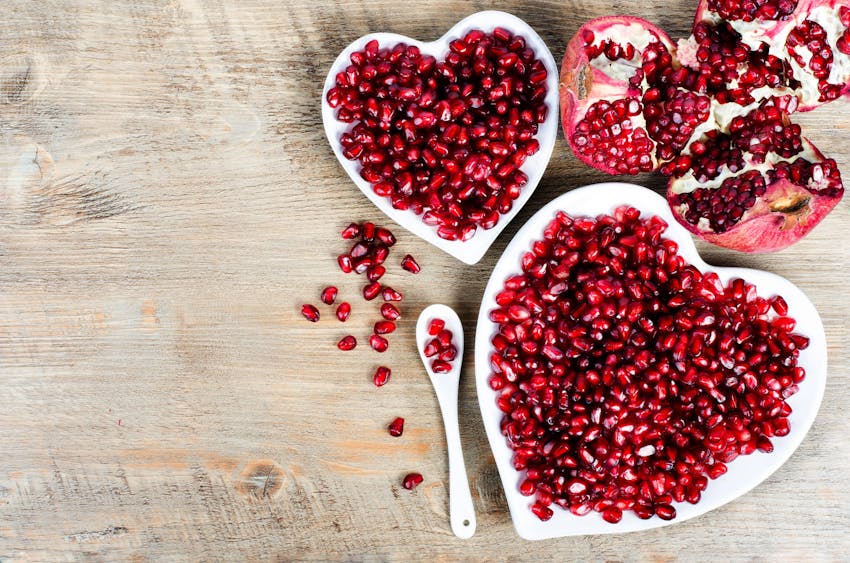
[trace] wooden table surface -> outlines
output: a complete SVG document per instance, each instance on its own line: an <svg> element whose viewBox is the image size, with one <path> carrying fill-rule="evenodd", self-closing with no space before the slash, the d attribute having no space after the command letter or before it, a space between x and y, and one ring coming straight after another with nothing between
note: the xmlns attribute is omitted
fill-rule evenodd
<svg viewBox="0 0 850 563"><path fill-rule="evenodd" d="M179 0L23 1L4 2L0 24L0 501L0 560L148 559L517 560L565 559L592 560L842 559L850 555L850 492L848 488L850 385L848 272L850 201L846 199L808 238L786 251L754 257L699 245L710 263L764 268L797 282L822 313L829 345L829 377L821 412L802 446L782 468L749 494L709 514L678 525L644 533L525 542L515 535L484 432L474 389L472 351L466 353L460 393L463 445L478 517L478 533L469 541L456 540L448 528L445 442L435 399L414 349L415 316L425 305L440 301L458 309L470 340L487 276L517 227L548 200L575 187L608 178L579 164L559 137L548 171L528 204L477 266L465 266L391 223L348 180L324 138L319 110L323 78L338 51L363 33L386 30L430 40L473 11L495 7L517 14L537 30L559 61L568 39L586 19L612 12L642 14L678 36L687 35L693 10L692 1L615 2L355 1L332 3ZM345 248L337 233L350 220L373 220L392 227L400 239L393 256L413 253L424 267L418 278L395 269L385 278L405 294L402 322L382 360L393 368L392 382L379 390L370 381L378 356L365 345L350 353L337 352L335 342L348 330L364 341L377 307L358 298L360 280L338 272L334 257ZM850 104L836 104L797 118L817 145L837 160L850 181ZM323 284L336 283L355 308L347 326L327 317L315 326L300 317L300 304L315 301ZM400 489L400 477L413 469L425 475L425 483L413 493ZM408 420L403 438L389 438L384 426L396 415ZM635 181L661 190L661 177L646 175Z"/></svg>

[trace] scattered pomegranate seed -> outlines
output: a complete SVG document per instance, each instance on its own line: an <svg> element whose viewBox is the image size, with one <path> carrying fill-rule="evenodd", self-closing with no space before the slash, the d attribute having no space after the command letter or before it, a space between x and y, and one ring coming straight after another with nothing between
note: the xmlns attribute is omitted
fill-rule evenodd
<svg viewBox="0 0 850 563"><path fill-rule="evenodd" d="M364 286L363 291L363 297L367 300L372 300L376 298L381 292L382 287L380 283L376 281L374 281Z"/></svg>
<svg viewBox="0 0 850 563"><path fill-rule="evenodd" d="M333 286L328 286L323 290L321 294L321 298L322 302L328 305L332 305L336 298L338 291L337 287Z"/></svg>
<svg viewBox="0 0 850 563"><path fill-rule="evenodd" d="M434 336L438 335L445 327L445 321L439 318L435 318L429 323L428 334Z"/></svg>
<svg viewBox="0 0 850 563"><path fill-rule="evenodd" d="M410 473L404 477L402 485L406 489L411 490L415 488L422 483L424 479L421 474L417 473Z"/></svg>
<svg viewBox="0 0 850 563"><path fill-rule="evenodd" d="M388 229L384 228L377 228L375 237L388 247L395 245L396 239L394 235Z"/></svg>
<svg viewBox="0 0 850 563"><path fill-rule="evenodd" d="M374 326L374 332L377 334L386 334L394 332L396 328L395 322L385 320L376 322Z"/></svg>
<svg viewBox="0 0 850 563"><path fill-rule="evenodd" d="M381 292L384 301L401 301L403 298L402 294L388 286L385 286Z"/></svg>
<svg viewBox="0 0 850 563"><path fill-rule="evenodd" d="M740 456L773 449L772 439L790 433L788 397L796 392L806 373L797 363L800 351L810 344L807 337L792 332L796 323L788 315L784 299L760 297L754 286L739 278L724 285L715 272L702 272L684 261L675 242L662 237L668 225L657 215L641 219L639 210L624 206L610 215L588 218L558 214L520 262L521 272L506 279L489 316L500 328L491 339L489 380L503 415L501 430L513 452L513 468L525 473L519 492L536 498L532 510L541 520L552 517L547 508L554 503L578 515L596 511L608 522L618 523L627 509L641 518L675 519L674 502L698 503L709 482L727 472L727 464ZM448 338L439 331L429 352L438 357Z"/></svg>
<svg viewBox="0 0 850 563"><path fill-rule="evenodd" d="M390 303L383 303L380 308L380 312L383 318L387 320L393 321L397 319L401 316L399 311L397 307Z"/></svg>
<svg viewBox="0 0 850 563"><path fill-rule="evenodd" d="M373 382L376 387L381 387L386 384L389 380L391 375L391 370L387 367L381 366L376 369L373 378Z"/></svg>
<svg viewBox="0 0 850 563"><path fill-rule="evenodd" d="M351 350L355 348L357 344L356 337L349 335L344 337L339 341L337 345L340 350L347 351Z"/></svg>
<svg viewBox="0 0 850 563"><path fill-rule="evenodd" d="M407 271L412 273L417 274L421 271L421 268L415 259L409 254L406 254L402 260L401 265L403 269Z"/></svg>
<svg viewBox="0 0 850 563"><path fill-rule="evenodd" d="M351 312L351 307L349 303L345 302L341 302L336 310L336 316L340 322L345 322L349 316Z"/></svg>
<svg viewBox="0 0 850 563"><path fill-rule="evenodd" d="M372 334L369 339L370 346L375 350L382 353L387 350L389 344L386 338L383 337L376 334Z"/></svg>
<svg viewBox="0 0 850 563"><path fill-rule="evenodd" d="M352 239L358 237L360 234L360 227L356 223L352 223L342 231L341 235L343 239Z"/></svg>
<svg viewBox="0 0 850 563"><path fill-rule="evenodd" d="M403 434L404 424L404 418L398 417L392 421L388 427L388 431L391 436L398 437Z"/></svg>
<svg viewBox="0 0 850 563"><path fill-rule="evenodd" d="M351 273L353 270L351 258L348 254L343 254L338 256L338 263L341 270L345 273Z"/></svg>
<svg viewBox="0 0 850 563"><path fill-rule="evenodd" d="M318 322L320 318L320 314L317 308L310 304L303 304L301 311L302 315L308 320L312 322Z"/></svg>

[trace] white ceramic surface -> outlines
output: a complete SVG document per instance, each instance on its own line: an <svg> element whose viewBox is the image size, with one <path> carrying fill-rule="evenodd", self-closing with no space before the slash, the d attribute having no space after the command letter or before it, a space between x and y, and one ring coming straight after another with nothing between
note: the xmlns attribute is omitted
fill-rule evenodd
<svg viewBox="0 0 850 563"><path fill-rule="evenodd" d="M447 440L449 471L449 485L450 522L452 530L458 538L467 539L473 536L476 528L476 519L462 452L459 433L457 400L459 379L463 360L464 342L463 328L459 318L453 309L441 304L435 304L423 309L417 322L416 333L417 347L436 394L443 419ZM457 356L452 363L452 369L446 373L434 373L430 365L433 358L427 358L423 353L428 341L435 337L428 334L428 326L433 319L442 319L445 323L445 328L453 333L453 343L457 349Z"/></svg>
<svg viewBox="0 0 850 563"><path fill-rule="evenodd" d="M558 96L558 69L550 52L541 38L528 24L513 15L497 11L483 11L471 15L460 21L438 40L426 43L394 33L375 33L366 35L356 40L343 50L333 64L327 76L322 96L322 116L326 135L337 158L354 183L376 206L398 224L465 263L472 264L478 262L499 234L530 198L545 170L551 155L559 125ZM355 125L335 120L335 112L326 101L327 93L335 84L335 76L349 65L351 53L361 49L372 39L378 40L381 47L391 46L401 42L419 47L422 52L430 54L441 60L448 51L448 43L474 29L480 29L488 33L497 27L502 27L522 36L544 64L548 74L546 104L548 108L547 118L539 127L537 136L540 146L539 151L527 160L521 169L528 177L528 181L509 213L502 215L496 226L488 230L479 228L473 237L466 241L448 241L437 236L436 228L423 223L421 217L410 211L394 209L387 198L379 196L373 192L371 185L359 176L360 165L358 161L350 161L342 155L340 136Z"/></svg>
<svg viewBox="0 0 850 563"><path fill-rule="evenodd" d="M540 539L564 536L629 532L654 528L685 521L714 509L748 492L779 468L800 444L815 418L823 396L827 371L827 351L823 325L816 309L800 289L785 279L772 273L752 269L712 267L701 259L688 232L673 218L665 199L651 190L630 184L606 183L575 189L553 200L527 221L508 246L494 269L484 293L476 331L475 360L477 393L486 431L498 468L517 534L526 539ZM677 517L669 522L655 517L643 521L628 511L618 524L607 523L595 511L581 518L553 505L554 517L543 523L530 510L533 497L523 497L518 490L522 474L512 467L512 452L500 430L501 411L496 406L497 393L489 388L491 339L498 329L488 316L490 310L496 307L494 298L508 276L520 272L520 256L530 249L531 242L542 238L542 231L560 209L574 216L596 216L626 204L638 208L645 215L658 214L670 225L664 236L676 241L685 260L703 271L715 271L723 282L739 277L756 284L759 294L765 296L781 294L789 305L789 315L798 321L795 331L810 337L810 346L799 355L799 365L806 368L806 378L799 386L799 391L788 399L793 411L789 418L791 429L787 436L773 439L774 451L768 454L760 452L738 458L728 465L728 472L710 483L697 504L676 503Z"/></svg>

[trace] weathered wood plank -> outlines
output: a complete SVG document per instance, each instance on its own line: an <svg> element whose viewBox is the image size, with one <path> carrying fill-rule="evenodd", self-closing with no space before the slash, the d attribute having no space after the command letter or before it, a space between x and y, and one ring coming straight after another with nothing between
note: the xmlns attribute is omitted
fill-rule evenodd
<svg viewBox="0 0 850 563"><path fill-rule="evenodd" d="M338 275L333 257L343 249L337 230L353 218L386 221L349 182L325 142L318 110L323 76L340 49L363 33L384 29L431 40L469 12L495 7L518 14L534 26L559 58L570 35L589 17L617 12L641 14L677 34L687 33L693 9L690 2L466 2L234 2L223 0L6 2L0 24L0 455L0 560L149 559L525 560L550 558L625 560L804 558L838 560L849 553L850 495L844 483L850 452L844 433L850 402L846 276L850 251L843 241L850 214L846 201L801 244L772 256L742 256L701 245L710 262L770 269L801 285L822 312L830 345L830 378L821 414L801 448L784 467L756 490L714 513L671 528L623 536L566 539L528 544L515 537L482 427L467 354L461 392L462 437L479 519L477 536L461 543L448 530L445 445L435 400L414 351L414 315L430 302L443 302L459 310L470 338L488 272L516 228L547 200L571 188L607 178L579 164L559 138L549 170L531 201L479 265L466 267L398 229L400 256L411 251L424 267L419 277L390 273L386 280L406 294L403 322L383 360L394 368L391 384L377 391L369 381L376 357L362 347L349 354L332 353L343 329L329 318L311 326L299 317L300 302L316 300L322 285L334 281L356 309L345 328L364 340L371 323L355 281ZM850 171L850 114L845 103L798 117L818 145ZM399 478L410 469L424 473L427 482L414 494L399 488ZM408 419L403 439L388 438L383 426L397 414ZM635 180L660 189L660 177L641 176Z"/></svg>

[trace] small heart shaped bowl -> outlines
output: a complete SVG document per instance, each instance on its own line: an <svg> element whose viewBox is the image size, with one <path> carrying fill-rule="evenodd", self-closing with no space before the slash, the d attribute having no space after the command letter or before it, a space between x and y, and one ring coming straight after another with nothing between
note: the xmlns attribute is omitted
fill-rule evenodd
<svg viewBox="0 0 850 563"><path fill-rule="evenodd" d="M701 259L689 234L674 218L665 199L651 190L635 185L619 183L604 183L576 189L554 199L527 221L507 247L494 269L485 290L477 324L475 347L475 372L478 398L486 432L500 475L515 528L521 538L533 540L565 536L630 532L655 528L685 521L719 507L748 492L779 468L801 443L817 414L825 388L827 369L827 350L823 325L816 309L801 290L784 278L771 273L752 269L710 266ZM674 503L678 515L670 522L656 517L641 521L631 510L625 513L618 524L606 523L596 511L580 517L554 505L554 517L543 523L530 510L532 498L522 496L519 491L522 474L512 466L513 454L500 430L502 415L496 404L497 393L489 387L491 339L498 331L498 326L489 319L489 311L496 307L495 297L508 277L520 272L520 259L534 241L542 238L543 229L561 209L572 216L594 216L610 213L623 204L638 208L643 216L658 215L669 224L663 236L677 242L683 258L703 272L715 271L724 284L739 277L757 286L758 293L763 296L782 295L789 305L789 315L798 321L795 331L810 338L810 346L799 354L798 364L806 369L806 377L799 385L799 391L787 400L793 411L789 417L790 434L773 439L774 451L741 456L729 463L727 473L710 482L698 504Z"/></svg>
<svg viewBox="0 0 850 563"><path fill-rule="evenodd" d="M401 35L392 33L375 33L366 35L356 40L343 50L333 64L327 76L322 96L322 117L327 138L337 158L353 182L377 207L398 224L465 263L473 264L479 261L500 233L531 197L547 166L552 152L559 124L558 97L558 71L551 53L537 33L522 20L510 14L498 11L483 11L471 15L459 22L438 40L426 43ZM335 76L349 65L351 53L361 49L374 38L383 47L404 43L417 46L424 53L430 54L441 60L449 50L449 42L474 29L491 32L497 27L501 27L524 37L528 45L543 63L548 73L546 103L548 110L546 119L539 127L536 137L540 145L539 151L527 159L521 169L528 177L528 181L509 213L502 215L496 225L487 231L480 227L468 241L451 241L440 238L436 232L436 228L425 224L420 216L408 210L398 210L392 207L389 199L375 194L370 183L361 178L359 161L345 159L339 137L354 125L336 120L334 111L327 102L327 93L335 84Z"/></svg>

